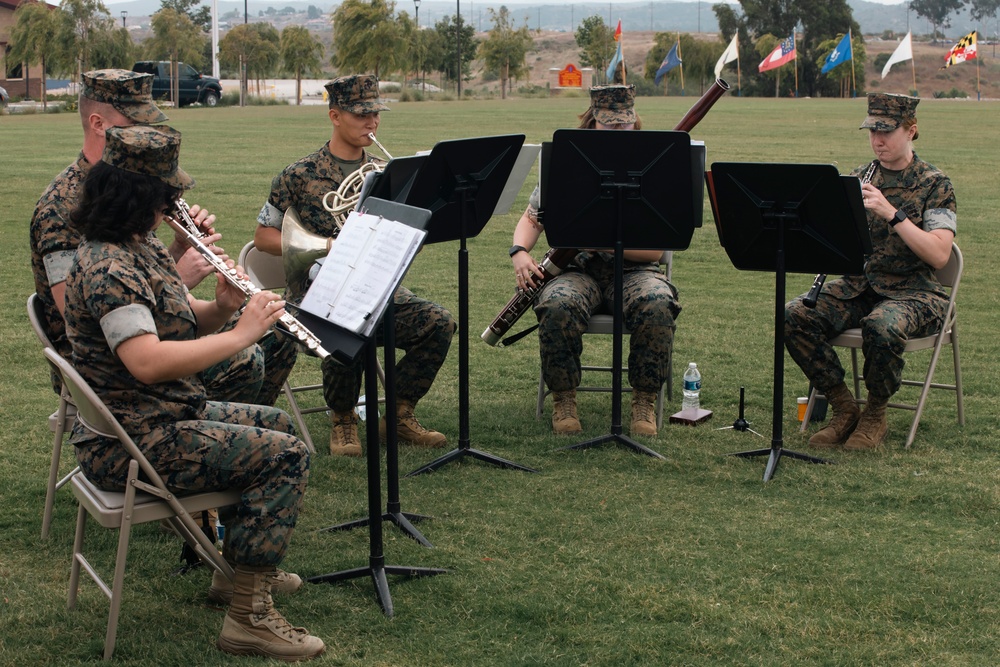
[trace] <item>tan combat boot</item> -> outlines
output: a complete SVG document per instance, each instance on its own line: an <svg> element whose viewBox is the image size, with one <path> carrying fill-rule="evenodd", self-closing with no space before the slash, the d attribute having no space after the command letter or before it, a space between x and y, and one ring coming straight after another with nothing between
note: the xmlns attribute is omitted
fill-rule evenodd
<svg viewBox="0 0 1000 667"><path fill-rule="evenodd" d="M875 399L869 394L868 401L856 428L844 445L845 450L874 450L883 443L888 429L886 411L888 399Z"/></svg>
<svg viewBox="0 0 1000 667"><path fill-rule="evenodd" d="M446 436L436 431L430 430L421 425L414 415L415 404L405 401L397 401L396 411L398 441L402 443L408 443L418 447L429 448L439 448L446 446ZM385 442L386 438L386 416L380 420L379 427L380 441Z"/></svg>
<svg viewBox="0 0 1000 667"><path fill-rule="evenodd" d="M552 428L554 433L562 435L578 434L582 432L582 427L577 415L576 396L575 389L570 391L556 392L552 393L554 403L552 417Z"/></svg>
<svg viewBox="0 0 1000 667"><path fill-rule="evenodd" d="M233 598L233 582L216 569L213 573L212 580L208 595L210 601L219 604L227 605L231 603ZM277 568L274 573L267 575L272 593L283 594L293 593L301 587L303 582L297 574L286 572Z"/></svg>
<svg viewBox="0 0 1000 667"><path fill-rule="evenodd" d="M657 397L657 393L633 390L631 404L632 412L630 433L634 435L656 436L657 430L655 404Z"/></svg>
<svg viewBox="0 0 1000 667"><path fill-rule="evenodd" d="M235 571L233 599L217 642L218 649L234 655L257 655L292 662L314 658L322 654L326 648L322 640L309 634L304 628L294 627L274 608L270 592L270 580L277 574L274 567L238 566Z"/></svg>
<svg viewBox="0 0 1000 667"><path fill-rule="evenodd" d="M330 454L336 456L347 456L358 457L362 456L362 450L357 428L358 420L357 416L352 410L342 414L332 411L331 415Z"/></svg>
<svg viewBox="0 0 1000 667"><path fill-rule="evenodd" d="M833 410L833 416L828 424L809 439L809 446L820 448L832 448L844 443L857 425L860 417L860 411L854 398L844 382L825 392L825 394Z"/></svg>

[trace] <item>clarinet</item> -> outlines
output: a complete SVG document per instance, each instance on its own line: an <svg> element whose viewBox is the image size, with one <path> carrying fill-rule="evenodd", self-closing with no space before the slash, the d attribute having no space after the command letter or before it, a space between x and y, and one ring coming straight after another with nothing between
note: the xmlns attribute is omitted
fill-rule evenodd
<svg viewBox="0 0 1000 667"><path fill-rule="evenodd" d="M536 286L521 290L520 288L480 336L490 346L497 346L502 342L504 334L511 329L515 322L528 310L543 287L566 268L579 252L579 249L549 249L539 266L543 272L543 277L532 276ZM688 132L695 127L727 90L731 87L725 80L719 78L689 110L675 126L674 131ZM538 213L540 220L544 213L541 209ZM511 339L519 339L520 336L515 336Z"/></svg>
<svg viewBox="0 0 1000 667"><path fill-rule="evenodd" d="M205 236L198 229L190 215L189 205L182 199L178 199L175 204L173 216L164 216L164 220L193 248L197 251L233 286L240 290L248 298L262 291L252 281L239 278L235 268L231 268L214 253L202 240ZM293 316L287 312L278 319L283 329L293 336L312 353L321 358L329 357L329 352L324 349L320 340Z"/></svg>
<svg viewBox="0 0 1000 667"><path fill-rule="evenodd" d="M803 299L803 304L809 308L815 308L816 306L819 294L827 277L826 273L817 274L809 291ZM861 184L866 184L870 182L879 163L876 158L870 165L861 179Z"/></svg>

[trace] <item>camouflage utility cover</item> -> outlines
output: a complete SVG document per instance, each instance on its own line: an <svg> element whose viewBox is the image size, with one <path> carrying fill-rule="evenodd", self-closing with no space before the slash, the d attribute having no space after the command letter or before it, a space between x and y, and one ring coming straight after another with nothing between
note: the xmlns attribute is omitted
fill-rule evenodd
<svg viewBox="0 0 1000 667"><path fill-rule="evenodd" d="M353 75L336 78L324 85L329 97L329 108L337 107L351 113L358 114L366 114L389 110L389 107L381 102L379 96L379 79L373 75Z"/></svg>
<svg viewBox="0 0 1000 667"><path fill-rule="evenodd" d="M189 189L194 186L195 180L178 167L181 136L181 132L166 126L130 126L109 128L106 132L107 141L102 158L103 162L128 172L153 176L176 188Z"/></svg>
<svg viewBox="0 0 1000 667"><path fill-rule="evenodd" d="M636 123L636 114L634 110L635 94L635 85L595 86L590 90L591 98L591 105L594 117L598 122L605 125Z"/></svg>
<svg viewBox="0 0 1000 667"><path fill-rule="evenodd" d="M86 72L82 75L83 97L102 103L108 104L136 123L145 124L164 122L169 119L155 104L152 99L153 76L122 69L104 69Z"/></svg>
<svg viewBox="0 0 1000 667"><path fill-rule="evenodd" d="M894 131L904 120L915 120L915 111L920 99L913 97L884 93L868 93L868 115L859 129L869 129L881 132Z"/></svg>

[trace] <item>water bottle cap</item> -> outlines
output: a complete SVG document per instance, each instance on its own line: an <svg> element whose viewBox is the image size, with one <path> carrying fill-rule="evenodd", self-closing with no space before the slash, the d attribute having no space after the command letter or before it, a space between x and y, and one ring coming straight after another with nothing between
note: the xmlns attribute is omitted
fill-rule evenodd
<svg viewBox="0 0 1000 667"><path fill-rule="evenodd" d="M689 364L689 368L696 368L696 363L694 362L690 362Z"/></svg>

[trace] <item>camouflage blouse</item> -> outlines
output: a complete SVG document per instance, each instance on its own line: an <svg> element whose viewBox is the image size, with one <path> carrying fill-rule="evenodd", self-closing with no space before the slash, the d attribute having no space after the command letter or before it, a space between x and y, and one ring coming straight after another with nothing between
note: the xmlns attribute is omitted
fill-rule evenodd
<svg viewBox="0 0 1000 667"><path fill-rule="evenodd" d="M152 233L141 242L104 243L85 241L79 248L67 281L66 302L66 328L73 351L73 364L95 390L132 437L140 438L158 424L198 418L204 408L206 398L203 385L197 375L149 385L141 382L130 373L115 353L118 344L136 336L153 332L162 340L191 340L197 337L197 321L187 299L187 292L165 247ZM76 428L71 441L78 445L96 438Z"/></svg>
<svg viewBox="0 0 1000 667"><path fill-rule="evenodd" d="M867 257L864 275L848 276L827 283L822 291L841 299L849 299L863 293L869 286L885 298L915 300L934 306L949 297L936 278L934 269L915 254L899 236L888 222L869 212L868 221L874 251ZM921 160L914 154L912 162L902 171L892 171L882 168L877 169L871 183L881 191L892 205L906 213L910 222L924 230L947 229L953 233L957 231L956 200L951 182L945 174L930 164ZM869 162L851 173L859 176L868 168Z"/></svg>
<svg viewBox="0 0 1000 667"><path fill-rule="evenodd" d="M70 224L70 213L77 204L82 181L91 167L81 152L77 161L70 165L54 179L39 199L30 223L31 261L36 293L44 309L46 330L57 351L67 358L72 352L66 336L64 320L57 309L52 295L51 286L65 281L73 261L76 249L81 241L80 235Z"/></svg>
<svg viewBox="0 0 1000 667"><path fill-rule="evenodd" d="M315 152L291 164L273 179L269 198L258 219L260 225L281 228L281 217L288 208L295 208L305 228L312 233L333 238L338 231L332 216L323 206L323 198L329 192L337 190L347 175L357 169L365 161L384 163L365 152L358 162L344 162L332 155L328 142Z"/></svg>

